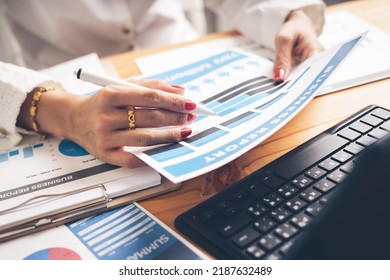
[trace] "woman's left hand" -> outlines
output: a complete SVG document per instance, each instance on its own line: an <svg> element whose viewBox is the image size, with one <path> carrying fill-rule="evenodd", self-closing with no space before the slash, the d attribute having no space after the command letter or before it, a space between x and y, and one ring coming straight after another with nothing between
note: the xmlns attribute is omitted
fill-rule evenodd
<svg viewBox="0 0 390 280"><path fill-rule="evenodd" d="M294 10L289 15L284 23L278 31L275 38L275 48L276 52L273 72L275 81L280 82L285 80L291 72L292 67L298 64L313 55L323 50L323 46L319 43L314 25L311 20L306 14L306 13L300 10Z"/></svg>

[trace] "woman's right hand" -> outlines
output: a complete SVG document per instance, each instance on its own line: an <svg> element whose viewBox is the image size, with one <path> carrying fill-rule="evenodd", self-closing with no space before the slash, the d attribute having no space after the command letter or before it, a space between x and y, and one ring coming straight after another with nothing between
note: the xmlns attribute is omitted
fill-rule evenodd
<svg viewBox="0 0 390 280"><path fill-rule="evenodd" d="M171 85L161 80L149 80L147 81L133 81L142 85L145 89L135 89L119 86L108 86L103 88L95 94L87 97L57 92L48 92L42 95L38 105L37 121L42 132L65 137L75 142L84 148L91 154L104 161L115 165L133 168L145 165L140 159L123 149L126 146L146 146L179 141L188 137L192 132L188 125L196 118L191 112L197 107L194 102L182 96L184 88L177 86ZM128 110L129 105L135 107L134 113L136 129L129 129ZM157 130L153 128L163 127Z"/></svg>

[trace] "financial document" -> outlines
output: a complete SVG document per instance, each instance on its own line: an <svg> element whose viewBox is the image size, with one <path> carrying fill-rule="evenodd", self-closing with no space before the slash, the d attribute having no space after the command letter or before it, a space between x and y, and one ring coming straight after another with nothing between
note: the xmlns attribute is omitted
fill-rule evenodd
<svg viewBox="0 0 390 280"><path fill-rule="evenodd" d="M362 34L308 59L292 72L288 81L280 84L275 84L272 78L272 62L267 59L239 49L226 50L204 59L199 60L186 65L144 78L148 79L159 78L186 88L186 96L204 105L215 112L215 116L198 116L195 122L192 126L193 134L190 138L173 144L146 148L126 147L135 154L170 180L175 183L187 180L215 169L233 160L254 147L270 136L284 125L315 97L317 91L334 72L364 36Z"/></svg>
<svg viewBox="0 0 390 280"><path fill-rule="evenodd" d="M28 260L169 260L207 259L207 257L177 234L146 210L136 203L128 205L74 222L6 242L0 244L0 259L13 260L23 259Z"/></svg>

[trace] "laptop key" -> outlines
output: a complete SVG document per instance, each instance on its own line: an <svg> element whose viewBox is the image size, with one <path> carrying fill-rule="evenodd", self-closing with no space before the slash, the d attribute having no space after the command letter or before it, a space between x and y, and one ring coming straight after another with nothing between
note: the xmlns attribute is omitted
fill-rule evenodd
<svg viewBox="0 0 390 280"><path fill-rule="evenodd" d="M291 219L291 223L292 223L296 226L302 229L304 228L312 221L312 217L309 216L303 212L300 213L296 215Z"/></svg>
<svg viewBox="0 0 390 280"><path fill-rule="evenodd" d="M352 171L352 170L354 166L354 161L350 160L352 161L350 161L343 165L340 169L341 170L347 173L353 172Z"/></svg>
<svg viewBox="0 0 390 280"><path fill-rule="evenodd" d="M325 205L329 200L334 193L335 192L331 192L321 197L322 198L318 201L323 205Z"/></svg>
<svg viewBox="0 0 390 280"><path fill-rule="evenodd" d="M226 221L224 220L223 219L221 223L220 221L216 227L217 232L218 232L224 236L229 236L233 234L241 229L250 223L253 220L247 215L242 213L238 215L237 215L232 218L231 218Z"/></svg>
<svg viewBox="0 0 390 280"><path fill-rule="evenodd" d="M336 168L340 165L339 162L336 161L331 159L332 158L329 158L323 161L319 164L319 167L329 172L335 169Z"/></svg>
<svg viewBox="0 0 390 280"><path fill-rule="evenodd" d="M332 182L325 178L321 180L313 185L313 188L323 193L326 193L333 189L336 185L336 184Z"/></svg>
<svg viewBox="0 0 390 280"><path fill-rule="evenodd" d="M303 175L300 175L292 181L293 184L298 187L302 189L303 189L310 185L310 184L314 181L309 178Z"/></svg>
<svg viewBox="0 0 390 280"><path fill-rule="evenodd" d="M390 119L390 112L386 110L379 108L376 109L371 112L372 116L373 115L384 120L386 120Z"/></svg>
<svg viewBox="0 0 390 280"><path fill-rule="evenodd" d="M348 175L340 170L337 170L333 172L328 175L327 178L332 181L336 183L341 183L346 177Z"/></svg>
<svg viewBox="0 0 390 280"><path fill-rule="evenodd" d="M359 144L367 147L368 146L369 146L377 141L377 139L369 136L367 135L363 136L356 142Z"/></svg>
<svg viewBox="0 0 390 280"><path fill-rule="evenodd" d="M257 221L254 223L253 228L254 228L259 231L264 233L268 231L274 227L277 223L273 220L269 218L265 217L261 218Z"/></svg>
<svg viewBox="0 0 390 280"><path fill-rule="evenodd" d="M234 244L241 248L244 248L255 240L259 238L260 238L260 233L251 228L246 228L233 236L232 240Z"/></svg>
<svg viewBox="0 0 390 280"><path fill-rule="evenodd" d="M308 202L311 202L317 199L322 195L321 192L319 192L312 187L311 187L307 189L302 191L299 196L299 197Z"/></svg>
<svg viewBox="0 0 390 280"><path fill-rule="evenodd" d="M265 249L269 251L271 251L272 250L282 242L282 240L272 234L269 234L264 236L259 240L258 244Z"/></svg>
<svg viewBox="0 0 390 280"><path fill-rule="evenodd" d="M284 221L285 220L292 215L292 212L288 211L288 210L281 207L280 207L276 209L275 208L272 212L271 210L270 216L271 218L278 222Z"/></svg>
<svg viewBox="0 0 390 280"><path fill-rule="evenodd" d="M292 238L294 239L290 240L281 246L279 250L279 253L283 255L286 255L289 251L294 243L294 240L297 238Z"/></svg>
<svg viewBox="0 0 390 280"><path fill-rule="evenodd" d="M361 135L362 134L358 132L351 129L347 127L342 130L338 132L338 135L347 139L351 141L353 141L360 137Z"/></svg>
<svg viewBox="0 0 390 280"><path fill-rule="evenodd" d="M267 207L260 203L255 203L248 207L247 211L249 215L253 217L254 218L258 218L266 213L268 209Z"/></svg>
<svg viewBox="0 0 390 280"><path fill-rule="evenodd" d="M340 151L336 153L330 157L334 160L339 161L337 162L343 163L347 161L351 158L352 158L352 155L351 154L344 151Z"/></svg>
<svg viewBox="0 0 390 280"><path fill-rule="evenodd" d="M293 155L277 165L273 169L274 173L286 179L290 179L309 167L327 156L331 153L342 148L343 147L348 144L349 141L336 135L328 136L320 142L313 145L308 148L308 149L301 153L297 153Z"/></svg>
<svg viewBox="0 0 390 280"><path fill-rule="evenodd" d="M306 213L312 216L317 216L322 209L323 207L319 202L318 200L317 202L316 202L308 207L305 211L305 213Z"/></svg>
<svg viewBox="0 0 390 280"><path fill-rule="evenodd" d="M275 193L271 193L273 194L270 194L264 198L263 197L263 202L267 205L271 207L273 207L279 204L284 201L284 198Z"/></svg>
<svg viewBox="0 0 390 280"><path fill-rule="evenodd" d="M271 192L272 191L268 188L262 185L257 184L253 184L249 186L247 190L248 190L249 193L258 198L262 198L263 197L267 194Z"/></svg>
<svg viewBox="0 0 390 280"><path fill-rule="evenodd" d="M358 132L363 134L368 132L368 131L372 129L372 127L362 122L358 121L359 122L356 122L350 125L350 128Z"/></svg>
<svg viewBox="0 0 390 280"><path fill-rule="evenodd" d="M286 198L290 197L299 190L297 187L291 184L287 184L281 187L277 190L279 193L280 194Z"/></svg>
<svg viewBox="0 0 390 280"><path fill-rule="evenodd" d="M320 178L321 177L327 173L325 171L321 169L316 166L308 170L305 174L305 175L314 180L316 180Z"/></svg>
<svg viewBox="0 0 390 280"><path fill-rule="evenodd" d="M387 123L384 123L379 127L388 131L390 131L390 122L385 122Z"/></svg>
<svg viewBox="0 0 390 280"><path fill-rule="evenodd" d="M374 127L378 126L379 124L383 122L383 120L375 116L370 114L371 115L367 115L361 118L361 121L365 123Z"/></svg>
<svg viewBox="0 0 390 280"><path fill-rule="evenodd" d="M307 206L307 204L306 202L302 200L297 197L295 197L286 202L285 207L289 210L294 211L292 212L297 212L301 210L302 209Z"/></svg>
<svg viewBox="0 0 390 280"><path fill-rule="evenodd" d="M269 173L266 173L261 175L260 174L259 179L260 183L264 185L273 189L283 184L284 182L285 181L281 179L273 174Z"/></svg>
<svg viewBox="0 0 390 280"><path fill-rule="evenodd" d="M257 259L261 259L266 254L264 250L263 250L259 247L257 245L253 245L249 247L248 247L246 251L252 258Z"/></svg>
<svg viewBox="0 0 390 280"><path fill-rule="evenodd" d="M368 134L369 136L374 137L378 139L379 139L387 135L388 133L389 132L385 130L380 128L376 128L374 129L370 132Z"/></svg>
<svg viewBox="0 0 390 280"><path fill-rule="evenodd" d="M275 229L275 234L279 236L281 238L285 239L289 239L294 235L297 233L298 233L298 229L296 228L292 225L288 223L284 223Z"/></svg>
<svg viewBox="0 0 390 280"><path fill-rule="evenodd" d="M344 148L344 150L354 155L356 155L362 151L363 149L364 151L364 146L354 143L351 144Z"/></svg>

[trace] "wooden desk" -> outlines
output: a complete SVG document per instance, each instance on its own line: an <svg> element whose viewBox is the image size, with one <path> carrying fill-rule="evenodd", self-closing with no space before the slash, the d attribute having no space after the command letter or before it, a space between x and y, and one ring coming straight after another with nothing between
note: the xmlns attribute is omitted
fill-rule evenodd
<svg viewBox="0 0 390 280"><path fill-rule="evenodd" d="M371 104L376 104L390 108L390 78L380 81L341 91L316 98L292 120L285 126L271 137L258 146L227 165L204 175L185 182L180 190L141 202L143 206L169 226L174 229L173 222L178 215L223 189L230 184L249 174L259 168L347 117L364 107ZM329 12L340 10L346 10L374 24L390 34L390 26L388 22L390 15L390 0L358 0L335 5L328 8ZM135 58L174 48L208 40L234 35L234 32L226 34L215 34L207 36L198 41L171 46L126 53L117 55L107 58L116 68L122 77L127 77L140 74L134 62Z"/></svg>

